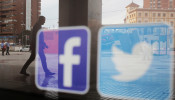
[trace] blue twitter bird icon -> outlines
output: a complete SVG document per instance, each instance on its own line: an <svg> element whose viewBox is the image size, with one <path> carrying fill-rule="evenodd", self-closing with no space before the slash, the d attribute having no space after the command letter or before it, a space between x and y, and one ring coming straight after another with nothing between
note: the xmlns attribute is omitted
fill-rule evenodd
<svg viewBox="0 0 175 100"><path fill-rule="evenodd" d="M173 36L171 32L171 28L167 25L162 23L152 23L148 24L134 24L111 26L106 26L102 27L99 33L98 63L98 82L97 89L100 95L104 97L107 97L121 99L136 99L143 100L147 99L152 100L166 100L171 99L171 92L173 89L172 85L173 75L173 65L172 63L173 59L171 56L170 50L173 46Z"/></svg>

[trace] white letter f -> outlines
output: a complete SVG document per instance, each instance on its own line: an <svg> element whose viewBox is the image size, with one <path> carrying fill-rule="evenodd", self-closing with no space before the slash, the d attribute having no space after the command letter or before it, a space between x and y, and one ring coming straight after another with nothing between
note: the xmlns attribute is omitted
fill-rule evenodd
<svg viewBox="0 0 175 100"><path fill-rule="evenodd" d="M63 72L63 85L66 87L72 87L72 66L75 65L79 65L80 63L80 55L73 55L73 48L76 47L80 47L81 43L81 38L79 37L75 37L68 39L65 43L64 50L64 54L59 56L59 62L61 65L62 63L64 67Z"/></svg>

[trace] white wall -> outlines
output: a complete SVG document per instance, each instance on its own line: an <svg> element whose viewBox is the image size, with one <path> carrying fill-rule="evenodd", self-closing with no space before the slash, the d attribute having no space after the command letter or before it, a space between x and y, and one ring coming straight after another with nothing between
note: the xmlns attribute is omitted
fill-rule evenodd
<svg viewBox="0 0 175 100"><path fill-rule="evenodd" d="M31 0L26 0L26 30L31 30Z"/></svg>

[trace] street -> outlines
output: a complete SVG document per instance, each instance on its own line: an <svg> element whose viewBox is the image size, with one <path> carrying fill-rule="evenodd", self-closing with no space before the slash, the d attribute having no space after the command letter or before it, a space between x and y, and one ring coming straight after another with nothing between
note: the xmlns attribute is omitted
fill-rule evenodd
<svg viewBox="0 0 175 100"><path fill-rule="evenodd" d="M3 95L6 99L7 98L13 99L14 97L19 99L23 99L30 100L32 99L30 98L38 100L39 99L45 100L52 99L58 99L58 93L53 91L42 91L37 88L35 84L35 78L34 73L35 71L34 66L35 62L32 62L28 68L27 71L30 75L31 76L25 76L19 73L24 64L28 59L30 55L30 52L10 52L10 55L6 55L4 56L0 55L0 92L1 98Z"/></svg>
<svg viewBox="0 0 175 100"><path fill-rule="evenodd" d="M77 100L77 96L79 98L77 95L70 95L58 94L57 92L49 91L42 91L36 88L35 81L34 82L35 76L34 77L35 69L35 62L32 62L29 67L28 66L27 72L30 73L30 76L26 76L19 74L20 71L22 67L29 57L30 56L30 52L10 52L10 55L6 55L4 56L0 55L0 88L3 89L7 89L17 91L19 91L27 93L32 93L41 95L47 97L57 99L61 97L62 96L63 98L66 97L70 99L75 97ZM86 98L84 98L84 96L80 97L80 100L83 98L89 100L88 99L92 97L93 97L93 100L96 96L97 98L97 100L99 99L97 94L96 93L94 89L92 89L94 90L87 94ZM164 61L156 60L158 61L157 64ZM107 98L101 98L101 100L105 99ZM22 95L17 94L20 96ZM173 51L172 54L174 54ZM107 69L106 71L108 71ZM91 85L92 87L92 84Z"/></svg>
<svg viewBox="0 0 175 100"><path fill-rule="evenodd" d="M82 100L82 98L85 100L89 100L89 98L97 98L97 95L95 91L91 92L87 94L89 96L85 96L79 95L81 96L75 95L60 93L53 91L48 91L40 90L36 87L35 82L35 75L34 77L35 69L35 62L32 62L28 68L27 71L30 75L31 76L25 76L19 73L21 69L24 64L28 59L30 55L30 52L10 52L10 55L6 55L4 56L0 55L0 96L3 97L13 99L32 100L30 99L39 100L51 100L55 99L64 100L70 100L71 97L71 100Z"/></svg>
<svg viewBox="0 0 175 100"><path fill-rule="evenodd" d="M30 77L27 77L23 75L19 74L20 71L22 67L26 61L29 57L30 56L30 52L10 52L10 55L6 55L4 56L0 55L0 82L1 80L0 84L0 88L2 88L16 90L28 92L37 92L37 90L35 86L34 85L34 62L32 62L27 71L28 72L30 73Z"/></svg>

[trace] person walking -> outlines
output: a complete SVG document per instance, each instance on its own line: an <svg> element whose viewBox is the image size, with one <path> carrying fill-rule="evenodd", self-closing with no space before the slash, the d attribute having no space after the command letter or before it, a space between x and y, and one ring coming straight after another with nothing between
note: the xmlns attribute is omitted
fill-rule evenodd
<svg viewBox="0 0 175 100"><path fill-rule="evenodd" d="M2 40L1 44L2 56L4 56L5 47L4 40Z"/></svg>
<svg viewBox="0 0 175 100"><path fill-rule="evenodd" d="M22 68L20 72L20 74L25 74L23 75L29 76L29 75L26 71L28 67L31 63L32 62L34 61L36 54L36 50L35 52L36 46L36 41L37 33L41 28L41 27L45 22L45 17L44 16L40 16L38 20L34 26L32 30L31 37L30 48L31 54L29 58ZM45 68L43 68L47 77L49 75L54 75L55 73L50 72L48 69L48 68L43 67ZM41 60L42 62L43 65L43 60Z"/></svg>
<svg viewBox="0 0 175 100"><path fill-rule="evenodd" d="M9 50L10 46L9 41L7 41L6 46L6 55L10 55Z"/></svg>

